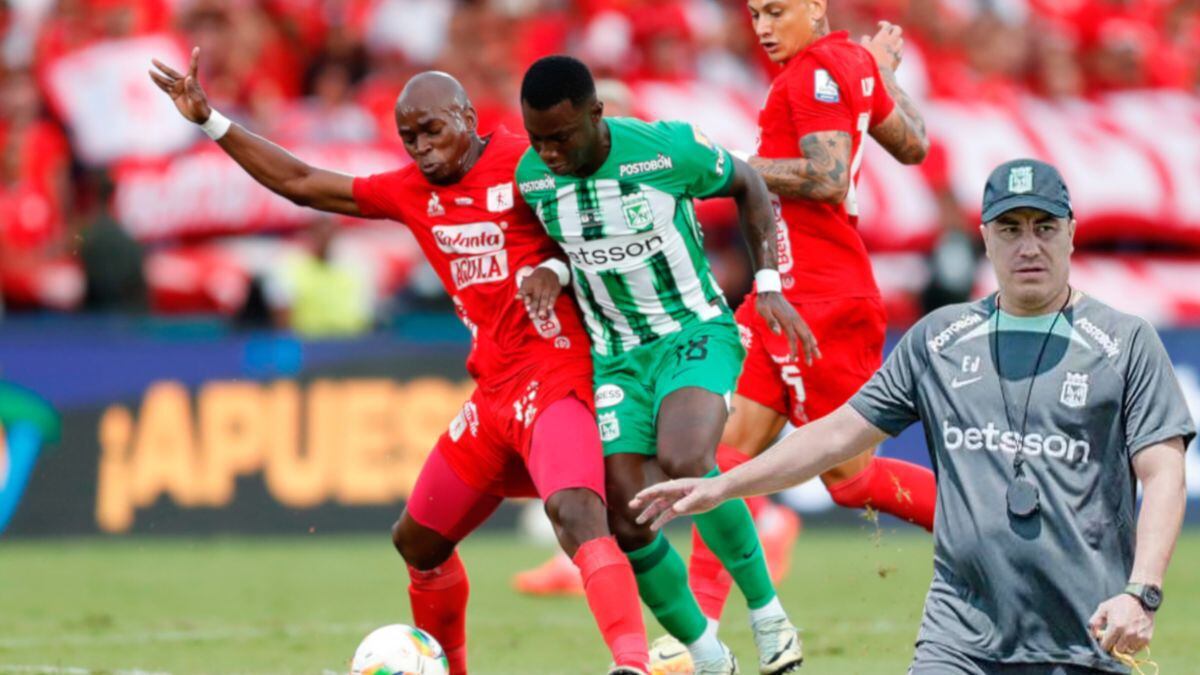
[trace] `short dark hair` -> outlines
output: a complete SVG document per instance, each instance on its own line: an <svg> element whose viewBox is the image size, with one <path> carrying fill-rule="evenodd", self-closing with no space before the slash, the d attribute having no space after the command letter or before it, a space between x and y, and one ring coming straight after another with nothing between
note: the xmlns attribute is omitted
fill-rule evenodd
<svg viewBox="0 0 1200 675"><path fill-rule="evenodd" d="M575 107L596 97L595 83L589 69L584 63L572 57L561 55L554 55L541 58L531 65L524 75L521 88L521 100L535 110L546 110L568 99Z"/></svg>

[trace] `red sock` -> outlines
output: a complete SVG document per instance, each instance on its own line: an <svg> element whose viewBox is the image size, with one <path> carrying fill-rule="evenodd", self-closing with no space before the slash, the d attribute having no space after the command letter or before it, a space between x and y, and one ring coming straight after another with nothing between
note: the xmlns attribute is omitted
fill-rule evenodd
<svg viewBox="0 0 1200 675"><path fill-rule="evenodd" d="M619 549L614 536L588 540L579 547L573 559L581 574L589 606L616 665L633 667L649 672L649 656L645 629L635 577L627 558Z"/></svg>
<svg viewBox="0 0 1200 675"><path fill-rule="evenodd" d="M445 563L433 569L424 571L408 566L410 579L409 594L415 625L431 634L443 648L449 661L451 675L467 675L466 628L465 615L469 592L469 584L466 572L456 551Z"/></svg>
<svg viewBox="0 0 1200 675"><path fill-rule="evenodd" d="M914 464L893 459L876 457L861 474L828 488L831 496L837 504L850 508L862 508L869 505L873 508L919 525L932 532L936 500L936 483L933 473L929 470Z"/></svg>
<svg viewBox="0 0 1200 675"><path fill-rule="evenodd" d="M733 583L732 578L716 555L705 544L694 525L692 531L692 550L688 567L689 586L705 616L715 621L719 621Z"/></svg>
<svg viewBox="0 0 1200 675"><path fill-rule="evenodd" d="M701 608L706 617L719 621L733 584L732 578L717 557L704 543L693 525L692 532L692 552L689 562L689 585ZM716 451L716 462L722 472L726 472L747 461L752 458L732 446L721 443ZM753 517L757 518L758 514L770 501L764 496L755 496L745 500Z"/></svg>

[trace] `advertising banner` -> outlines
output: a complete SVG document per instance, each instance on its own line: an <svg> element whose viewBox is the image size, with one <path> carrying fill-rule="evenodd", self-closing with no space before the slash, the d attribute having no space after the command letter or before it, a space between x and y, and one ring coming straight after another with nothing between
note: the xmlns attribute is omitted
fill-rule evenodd
<svg viewBox="0 0 1200 675"><path fill-rule="evenodd" d="M87 325L38 330L39 340L28 340L30 332L8 329L0 338L0 360L8 381L0 389L0 536L28 536L223 533L304 533L320 531L384 531L400 512L425 457L473 391L462 366L467 346L465 332L452 317L437 317L410 336L382 335L325 343L301 343L279 336L132 333ZM1161 331L1194 417L1200 417L1200 339L1195 331ZM786 493L782 499L805 514L853 522L860 514L834 508L823 486L816 481ZM879 453L929 466L929 458L921 428L914 426L882 446ZM1200 517L1200 453L1194 442L1188 453L1189 522Z"/></svg>
<svg viewBox="0 0 1200 675"><path fill-rule="evenodd" d="M54 349L0 344L9 378L39 380L49 400L56 400L62 427L46 400L12 384L0 385L0 423L7 432L0 453L0 531L5 535L37 535L224 532L303 533L318 530L379 530L396 519L427 454L474 389L462 366L466 348L461 327L445 322L455 340L424 345L381 335L330 343L301 344L288 338L148 339L105 341L65 340ZM71 375L91 382L65 381Z"/></svg>

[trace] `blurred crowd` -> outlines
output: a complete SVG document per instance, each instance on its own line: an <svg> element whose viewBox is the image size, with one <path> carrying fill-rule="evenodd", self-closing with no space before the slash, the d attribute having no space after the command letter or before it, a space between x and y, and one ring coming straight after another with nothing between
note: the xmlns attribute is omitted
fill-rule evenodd
<svg viewBox="0 0 1200 675"><path fill-rule="evenodd" d="M738 89L759 100L775 71L759 50L742 1L729 0L0 0L0 284L22 266L59 257L124 256L133 261L117 272L89 270L89 297L97 283L115 285L117 295L138 293L137 256L141 245L123 235L110 210L111 186L104 167L84 166L46 93L46 66L74 51L104 41L151 34L173 35L184 49L200 46L200 79L216 107L277 142L378 142L398 147L391 111L396 94L412 73L433 67L459 76L476 103L483 131L500 124L521 129L516 102L520 74L528 63L549 53L569 52L584 58L600 76L628 83L650 80L709 82ZM982 100L1001 105L1024 95L1066 100L1130 88L1172 88L1194 91L1200 86L1200 0L829 0L832 25L856 35L873 32L876 20L886 19L903 25L908 43L903 71L906 85L918 98ZM733 246L734 237L715 237L713 246ZM95 100L95 115L105 115L105 100ZM1 284L0 295L21 296Z"/></svg>

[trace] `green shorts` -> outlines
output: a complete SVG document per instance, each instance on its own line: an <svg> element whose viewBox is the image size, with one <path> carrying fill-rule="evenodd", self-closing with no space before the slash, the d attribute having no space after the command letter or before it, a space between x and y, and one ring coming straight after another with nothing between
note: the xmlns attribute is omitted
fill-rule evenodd
<svg viewBox="0 0 1200 675"><path fill-rule="evenodd" d="M723 396L728 404L738 378L745 353L733 317L723 316L687 328L616 356L594 356L595 403L598 423L605 456L626 453L657 455L656 417L663 398L684 387L698 387Z"/></svg>

